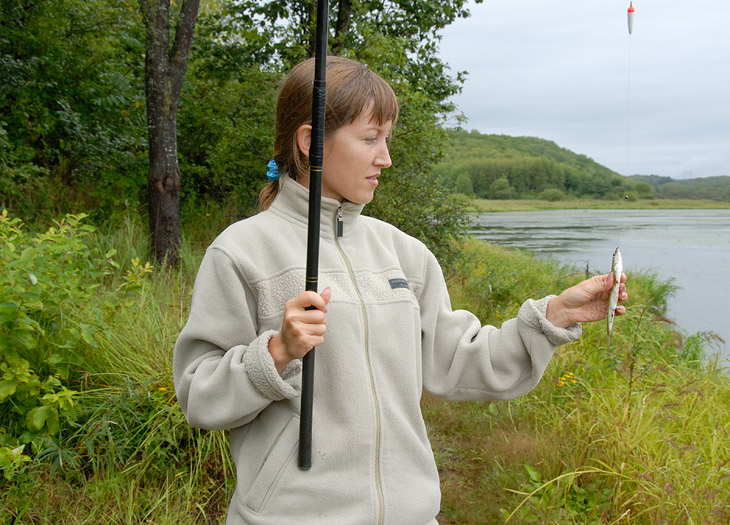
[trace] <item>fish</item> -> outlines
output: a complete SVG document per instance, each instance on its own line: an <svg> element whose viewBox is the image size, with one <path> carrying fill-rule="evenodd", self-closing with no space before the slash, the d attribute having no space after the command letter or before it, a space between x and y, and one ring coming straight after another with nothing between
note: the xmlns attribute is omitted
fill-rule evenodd
<svg viewBox="0 0 730 525"><path fill-rule="evenodd" d="M609 296L607 322L607 348L610 349L611 332L616 308L618 304L620 284L623 267L622 255L619 247L617 247L613 254L611 272L614 276L614 282Z"/></svg>

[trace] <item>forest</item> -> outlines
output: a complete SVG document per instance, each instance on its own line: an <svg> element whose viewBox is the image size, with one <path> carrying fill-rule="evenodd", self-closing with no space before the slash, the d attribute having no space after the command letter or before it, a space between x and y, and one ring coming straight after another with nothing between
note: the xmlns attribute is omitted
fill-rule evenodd
<svg viewBox="0 0 730 525"><path fill-rule="evenodd" d="M256 211L258 191L265 181L266 164L272 158L274 107L278 84L288 69L313 53L314 0L184 1L178 4L157 0L123 1L97 0L4 0L0 28L0 205L28 221L81 210L100 220L131 207L144 216L156 209L158 187L166 187L173 205L169 217L149 217L155 257L174 256L179 239L173 238L157 252L155 221L177 221L188 211L210 201L227 207L233 216L246 216ZM445 133L440 124L455 108L448 98L459 91L464 73L451 71L437 56L440 29L457 18L467 16L466 0L450 0L435 6L423 0L342 0L332 3L329 51L363 62L393 84L401 105L401 115L391 144L394 167L387 175L399 183L381 191L369 211L438 247L440 233L427 226L435 216L444 229L459 227L461 207L439 186L431 183L430 168L441 154ZM415 192L422 198L403 201L403 193Z"/></svg>
<svg viewBox="0 0 730 525"><path fill-rule="evenodd" d="M573 198L583 198L607 200L626 199L630 200L664 198L677 199L703 199L725 201L730 200L730 176L720 176L680 180L654 175L623 176L599 164L587 156L570 151L548 140L534 137L517 137L501 135L483 134L477 130L447 129L448 140L444 156L434 168L433 172L449 190L470 197L485 199L538 199L557 201Z"/></svg>
<svg viewBox="0 0 730 525"><path fill-rule="evenodd" d="M680 198L703 199L726 201L730 201L730 176L726 175L677 180L670 177L664 177L656 175L632 175L632 179L639 182L644 182L652 186L657 196L663 198Z"/></svg>

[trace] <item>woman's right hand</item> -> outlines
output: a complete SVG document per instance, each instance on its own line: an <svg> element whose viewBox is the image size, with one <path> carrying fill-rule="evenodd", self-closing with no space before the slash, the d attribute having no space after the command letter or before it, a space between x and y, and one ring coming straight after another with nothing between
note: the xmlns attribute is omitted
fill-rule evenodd
<svg viewBox="0 0 730 525"><path fill-rule="evenodd" d="M331 297L331 291L329 287L324 289L321 295L311 291L304 292L286 302L283 321L281 330L269 342L268 349L274 360L277 369L280 373L292 360L303 358L311 349L323 343L326 330L326 320L327 306Z"/></svg>

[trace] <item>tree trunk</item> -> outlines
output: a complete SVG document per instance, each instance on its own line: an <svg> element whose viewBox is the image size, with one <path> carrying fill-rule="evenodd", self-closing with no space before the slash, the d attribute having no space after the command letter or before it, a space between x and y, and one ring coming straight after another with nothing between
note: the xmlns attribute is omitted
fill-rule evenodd
<svg viewBox="0 0 730 525"><path fill-rule="evenodd" d="M337 55L341 54L344 48L352 11L352 5L351 0L340 0L339 3L338 14L335 26L335 32L334 41L331 52L332 54Z"/></svg>
<svg viewBox="0 0 730 525"><path fill-rule="evenodd" d="M176 114L200 0L184 0L176 28L174 45L170 49L170 0L138 0L146 30L145 85L149 151L148 192L148 217L151 240L151 254L158 262L165 261L170 265L177 265L179 261L180 233L180 176L177 155Z"/></svg>

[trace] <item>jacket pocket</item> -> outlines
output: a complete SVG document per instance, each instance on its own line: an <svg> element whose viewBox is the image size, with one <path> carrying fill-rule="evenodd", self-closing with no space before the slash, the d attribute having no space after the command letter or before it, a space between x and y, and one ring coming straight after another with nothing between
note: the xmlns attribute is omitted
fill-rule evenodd
<svg viewBox="0 0 730 525"><path fill-rule="evenodd" d="M246 494L244 498L244 504L254 512L259 513L263 511L267 502L276 488L285 471L287 466L292 464L298 441L298 417L292 416L274 439L260 470Z"/></svg>

